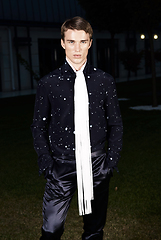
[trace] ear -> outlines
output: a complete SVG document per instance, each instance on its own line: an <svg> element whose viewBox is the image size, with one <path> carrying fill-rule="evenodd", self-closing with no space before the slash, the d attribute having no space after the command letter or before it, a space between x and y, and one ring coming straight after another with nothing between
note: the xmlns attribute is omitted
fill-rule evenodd
<svg viewBox="0 0 161 240"><path fill-rule="evenodd" d="M89 45L88 49L91 47L93 40L91 39L89 43Z"/></svg>
<svg viewBox="0 0 161 240"><path fill-rule="evenodd" d="M63 39L61 39L61 45L65 50L65 45Z"/></svg>

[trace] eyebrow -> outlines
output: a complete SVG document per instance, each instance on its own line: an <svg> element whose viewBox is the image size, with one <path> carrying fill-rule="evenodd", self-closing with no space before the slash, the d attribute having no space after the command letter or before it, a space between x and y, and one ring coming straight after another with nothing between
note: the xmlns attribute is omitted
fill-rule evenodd
<svg viewBox="0 0 161 240"><path fill-rule="evenodd" d="M88 39L81 39L83 40L79 40L82 41L88 41ZM75 40L69 39L66 40L69 41L74 41L75 43Z"/></svg>

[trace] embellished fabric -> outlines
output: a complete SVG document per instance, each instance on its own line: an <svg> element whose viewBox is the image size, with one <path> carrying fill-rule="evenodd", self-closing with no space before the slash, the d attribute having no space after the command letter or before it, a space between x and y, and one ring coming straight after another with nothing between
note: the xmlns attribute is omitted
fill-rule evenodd
<svg viewBox="0 0 161 240"><path fill-rule="evenodd" d="M59 69L55 70L41 79L38 84L35 105L33 124L31 125L34 141L34 147L38 155L39 171L40 174L47 169L51 168L53 161L52 156L66 155L71 156L75 155L74 112L74 86L76 74L66 61ZM122 137L123 129L122 122L116 90L115 82L111 75L91 66L87 63L83 72L85 77L89 98L89 119L91 148L91 153L105 148L106 143L108 140L107 151L107 167L112 169L118 166L117 165L119 160L119 153L122 147Z"/></svg>

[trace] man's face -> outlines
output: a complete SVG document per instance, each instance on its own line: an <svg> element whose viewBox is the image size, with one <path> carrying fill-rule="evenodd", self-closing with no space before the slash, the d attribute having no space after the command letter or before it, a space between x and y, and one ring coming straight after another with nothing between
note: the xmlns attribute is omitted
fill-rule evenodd
<svg viewBox="0 0 161 240"><path fill-rule="evenodd" d="M61 38L61 44L62 46L65 50L66 57L67 59L76 70L80 70L83 65L86 61L87 60L88 50L91 46L92 40L91 41L88 33L87 33L83 30L74 30L68 29L65 33L64 42Z"/></svg>

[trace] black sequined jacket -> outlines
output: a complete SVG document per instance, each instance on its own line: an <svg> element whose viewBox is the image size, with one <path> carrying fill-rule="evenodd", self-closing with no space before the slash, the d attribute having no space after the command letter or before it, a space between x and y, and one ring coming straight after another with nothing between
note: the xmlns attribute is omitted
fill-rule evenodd
<svg viewBox="0 0 161 240"><path fill-rule="evenodd" d="M66 61L65 64L44 77L39 81L37 90L33 122L31 126L34 140L34 147L38 155L39 172L40 174L46 169L52 166L53 158L52 156L58 156L62 155L73 156L75 151L74 132L74 85L76 74ZM116 168L119 160L119 153L122 147L122 139L123 129L121 116L117 96L115 84L114 80L112 76L94 67L87 63L85 67L84 71L89 97L89 111L90 125L91 151L93 152L104 149L107 140L108 144L107 159L109 168Z"/></svg>

